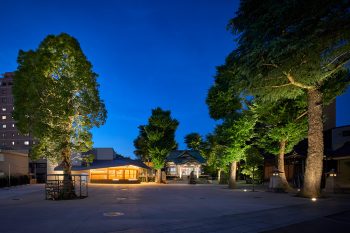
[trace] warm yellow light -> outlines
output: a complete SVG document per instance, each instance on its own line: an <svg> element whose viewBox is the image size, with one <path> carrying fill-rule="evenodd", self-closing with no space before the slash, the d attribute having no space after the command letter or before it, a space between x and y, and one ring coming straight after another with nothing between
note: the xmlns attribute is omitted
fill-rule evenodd
<svg viewBox="0 0 350 233"><path fill-rule="evenodd" d="M312 201L315 202L318 200L314 197L315 198L311 198Z"/></svg>

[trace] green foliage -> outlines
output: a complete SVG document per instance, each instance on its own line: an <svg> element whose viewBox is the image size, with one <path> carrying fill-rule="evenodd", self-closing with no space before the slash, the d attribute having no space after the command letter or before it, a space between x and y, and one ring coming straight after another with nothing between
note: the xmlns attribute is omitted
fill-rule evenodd
<svg viewBox="0 0 350 233"><path fill-rule="evenodd" d="M234 65L234 60L233 62L230 56L226 60L227 64L217 67L217 73L215 77L215 82L213 86L209 89L207 97L206 102L209 108L209 112L211 117L216 120L223 119L232 119L238 116L238 112L236 112L242 108L242 100L240 95L241 93L241 84L234 77L236 71L232 68Z"/></svg>
<svg viewBox="0 0 350 233"><path fill-rule="evenodd" d="M225 164L229 164L233 161L237 161L244 160L246 155L246 152L251 146L249 142L255 135L254 132L254 128L256 124L257 120L257 116L250 111L245 111L240 117L234 120L227 120L221 125L216 128L217 133L226 147L225 149L225 153L222 159Z"/></svg>
<svg viewBox="0 0 350 233"><path fill-rule="evenodd" d="M142 125L141 125L137 128L139 128L139 133L138 137L134 140L134 146L136 150L134 152L135 155L140 159L145 162L147 162L150 160L148 148L147 141L147 135L144 128L146 126Z"/></svg>
<svg viewBox="0 0 350 233"><path fill-rule="evenodd" d="M260 180L262 177L262 170L260 169L263 165L263 158L257 149L253 147L252 147L248 149L246 153L246 157L244 165L242 165L242 174L244 174L255 180Z"/></svg>
<svg viewBox="0 0 350 233"><path fill-rule="evenodd" d="M262 99L274 101L283 98L289 98L294 99L299 96L303 95L304 91L309 89L325 87L325 83L332 79L336 79L338 91L334 92L334 87L330 93L336 94L345 89L349 82L348 72L343 66L350 60L350 15L349 10L350 2L342 0L296 0L276 1L242 0L236 17L230 21L229 27L238 37L238 47L233 53L237 58L239 76L247 79L246 88L252 93ZM231 66L227 69L237 71L237 66Z"/></svg>
<svg viewBox="0 0 350 233"><path fill-rule="evenodd" d="M179 124L179 123L176 119L172 119L170 111L165 111L158 107L158 108L152 110L152 115L148 120L148 124L140 127L140 134L138 138L142 138L143 142L142 146L142 150L145 150L144 144L147 148L146 155L150 158L153 164L155 169L159 169L163 168L165 161L166 157L170 151L177 148L177 144L175 140L175 132ZM139 141L141 140L135 139Z"/></svg>
<svg viewBox="0 0 350 233"><path fill-rule="evenodd" d="M201 135L197 133L190 133L185 136L185 140L184 140L186 144L188 149L193 150L200 150L203 142L202 139Z"/></svg>
<svg viewBox="0 0 350 233"><path fill-rule="evenodd" d="M307 134L307 119L306 114L307 112L305 96L303 96L293 101L289 100L281 100L274 103L263 103L255 104L254 111L258 118L259 125L256 129L256 131L259 136L255 141L255 143L268 152L278 156L280 150L279 146L281 141L285 141L286 143L285 153L289 153L293 150L294 146L298 144L301 140L305 138Z"/></svg>
<svg viewBox="0 0 350 233"><path fill-rule="evenodd" d="M205 158L207 162L206 169L206 171L211 173L216 176L216 170L219 169L228 172L228 165L224 159L224 157L226 152L226 148L223 144L219 144L221 143L219 138L217 134L208 134L202 144L202 147L201 152Z"/></svg>
<svg viewBox="0 0 350 233"><path fill-rule="evenodd" d="M13 116L16 121L17 128L23 133L30 133L38 140L37 144L33 146L31 153L34 158L38 158L45 157L57 161L61 161L63 153L68 151L72 153L77 152L83 152L92 148L92 137L89 131L92 127L104 124L106 119L107 114L104 103L100 98L98 90L97 74L92 71L92 66L83 53L77 40L67 34L63 33L57 36L53 35L47 36L40 44L36 50L23 51L19 51L17 62L18 62L18 69L15 73L13 91L15 108L13 112Z"/></svg>

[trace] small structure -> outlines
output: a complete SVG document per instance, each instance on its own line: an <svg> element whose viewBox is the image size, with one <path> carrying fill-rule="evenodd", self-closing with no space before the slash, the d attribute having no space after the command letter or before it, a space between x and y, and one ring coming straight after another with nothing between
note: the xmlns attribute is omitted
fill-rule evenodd
<svg viewBox="0 0 350 233"><path fill-rule="evenodd" d="M280 171L276 168L273 170L272 176L270 178L269 186L269 190L276 192L283 192L283 188L281 179L280 174L284 172Z"/></svg>
<svg viewBox="0 0 350 233"><path fill-rule="evenodd" d="M202 166L206 163L205 159L201 156L200 152L195 150L175 150L171 152L170 153L166 159L166 172L167 176L171 176L181 178L186 177L186 178L190 176L191 172L193 172L196 177L199 178L199 176L202 172Z"/></svg>
<svg viewBox="0 0 350 233"><path fill-rule="evenodd" d="M66 175L60 174L50 174L48 175L47 176L47 180L45 186L45 199L48 200L61 200L64 195L63 183ZM73 187L74 192L77 198L84 198L88 197L88 175L86 174L80 174L78 175L71 175Z"/></svg>
<svg viewBox="0 0 350 233"><path fill-rule="evenodd" d="M28 159L28 153L20 151L12 150L8 150L0 149L0 176L15 176L28 175L29 171L28 166L29 157Z"/></svg>
<svg viewBox="0 0 350 233"><path fill-rule="evenodd" d="M84 154L93 154L94 158L93 162L89 164L82 162L76 163L72 167L72 174L88 174L88 182L93 183L140 183L140 176L147 173L146 170L150 168L140 161L134 160L120 156L114 152L113 148L96 148L91 151ZM62 166L57 166L53 170L62 173Z"/></svg>
<svg viewBox="0 0 350 233"><path fill-rule="evenodd" d="M327 173L326 174L326 178L325 191L330 193L334 193L335 192L336 184L336 177L337 175L335 171L333 170L335 169L331 169L331 171Z"/></svg>

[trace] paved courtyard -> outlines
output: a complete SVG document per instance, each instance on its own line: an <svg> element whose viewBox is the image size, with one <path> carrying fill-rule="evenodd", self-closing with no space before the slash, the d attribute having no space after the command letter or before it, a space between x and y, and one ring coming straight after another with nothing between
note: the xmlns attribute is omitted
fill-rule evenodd
<svg viewBox="0 0 350 233"><path fill-rule="evenodd" d="M215 185L196 185L178 184L158 185L154 184L128 185L89 185L89 197L85 199L61 201L44 200L44 185L30 185L6 189L0 189L0 233L52 233L56 232L75 233L157 232L260 232L264 231L277 232L311 232L307 229L318 229L318 232L325 232L333 228L333 233L350 226L348 222L350 215L350 195L335 195L312 202L308 199L295 197L291 194L266 192L262 190L255 192L245 192L241 190L229 190L225 186Z"/></svg>

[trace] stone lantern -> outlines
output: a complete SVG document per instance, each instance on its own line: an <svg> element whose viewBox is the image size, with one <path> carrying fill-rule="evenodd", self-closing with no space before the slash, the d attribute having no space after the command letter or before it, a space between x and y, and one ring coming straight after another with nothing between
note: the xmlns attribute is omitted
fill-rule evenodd
<svg viewBox="0 0 350 233"><path fill-rule="evenodd" d="M282 185L281 176L280 178L280 173L284 173L281 171L279 171L276 167L273 171L272 176L270 178L269 185L269 189L273 191L279 191L283 189Z"/></svg>

